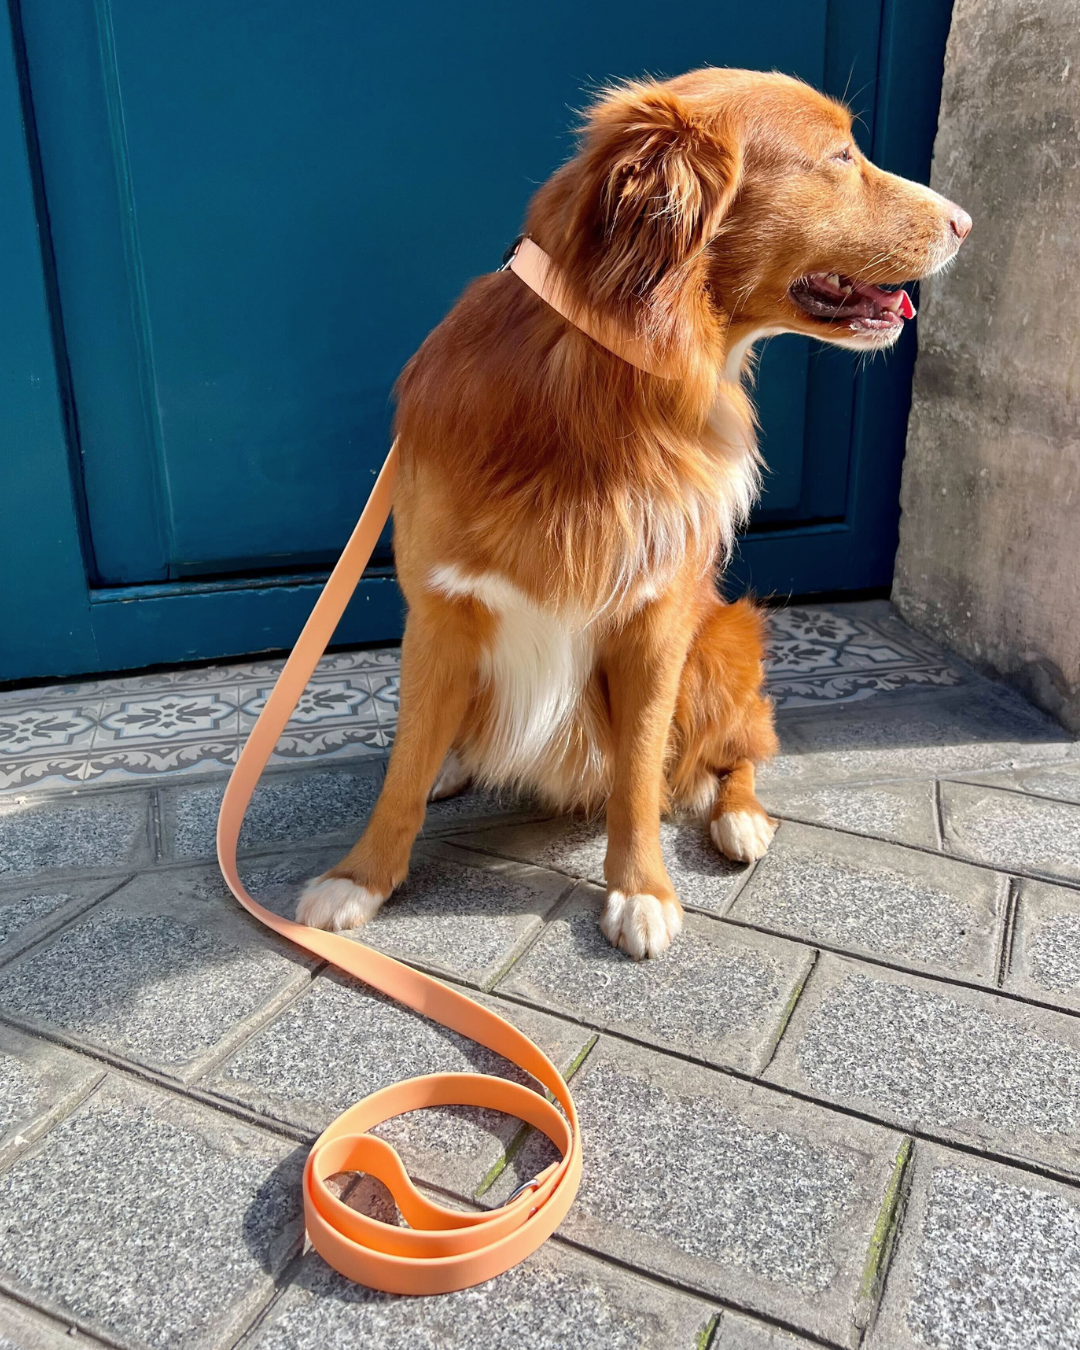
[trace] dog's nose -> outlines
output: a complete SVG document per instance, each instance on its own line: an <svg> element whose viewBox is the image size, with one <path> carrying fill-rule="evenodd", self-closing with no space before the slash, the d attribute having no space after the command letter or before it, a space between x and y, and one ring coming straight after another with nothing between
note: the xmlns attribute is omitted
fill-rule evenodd
<svg viewBox="0 0 1080 1350"><path fill-rule="evenodd" d="M954 205L950 210L949 222L952 231L961 242L966 238L972 227L972 219L966 211Z"/></svg>

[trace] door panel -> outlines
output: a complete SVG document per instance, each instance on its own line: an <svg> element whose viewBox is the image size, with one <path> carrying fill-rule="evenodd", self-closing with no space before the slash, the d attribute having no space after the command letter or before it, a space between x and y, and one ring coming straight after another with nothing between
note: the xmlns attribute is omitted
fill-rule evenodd
<svg viewBox="0 0 1080 1350"><path fill-rule="evenodd" d="M711 62L788 70L854 102L859 140L883 167L927 181L936 120L950 0L763 0L750 11L730 0L660 11L641 0L555 1L540 11L473 0L451 7L413 1L380 10L329 0L306 6L271 0L7 0L12 28L0 27L0 154L8 165L0 209L8 298L0 366L0 498L3 502L0 679L59 676L289 647L385 453L394 375L471 277L496 265L536 184L569 154L574 111L607 79L647 72L664 75ZM726 588L801 594L888 585L897 540L899 478L916 336L909 331L889 358L856 372L851 355L780 337L764 348L757 380L768 474L764 497L727 573ZM363 581L336 634L341 643L384 641L401 633L400 597L387 553Z"/></svg>
<svg viewBox="0 0 1080 1350"><path fill-rule="evenodd" d="M341 546L387 446L392 383L401 366L471 277L496 265L533 189L569 152L571 111L599 81L643 71L675 72L709 62L787 69L821 85L826 70L826 1L767 0L752 12L733 4L687 6L658 26L653 3L548 4L541 24L529 8L472 2L455 8L417 3L378 9L333 2L304 7L285 0L98 0L38 0L25 8L26 37L76 407L98 585L289 570L327 562ZM798 514L806 471L807 346L794 338L769 345L761 369L764 443L771 462L764 512ZM843 478L848 446L837 441L824 455Z"/></svg>

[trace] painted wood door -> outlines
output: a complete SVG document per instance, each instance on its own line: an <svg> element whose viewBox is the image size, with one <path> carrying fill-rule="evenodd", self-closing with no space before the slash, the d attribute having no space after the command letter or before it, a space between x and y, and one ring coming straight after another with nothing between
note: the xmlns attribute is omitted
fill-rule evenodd
<svg viewBox="0 0 1080 1350"><path fill-rule="evenodd" d="M784 69L839 95L850 89L865 147L886 165L922 177L928 170L948 3L877 0L713 0L663 12L647 0L551 0L543 6L416 0L384 8L331 0L12 0L15 61L61 412L71 511L77 524L88 643L31 631L1 669L10 676L125 667L289 645L319 579L345 539L386 449L395 374L471 277L494 267L518 228L530 191L569 153L574 113L596 87L616 77L718 64ZM895 544L897 487L910 352L860 376L853 357L788 337L769 344L758 377L768 483L732 578L761 592L859 589L887 583ZM340 631L343 641L381 640L399 632L400 610L387 546ZM892 88L902 63L907 98ZM77 606L80 579L66 578Z"/></svg>

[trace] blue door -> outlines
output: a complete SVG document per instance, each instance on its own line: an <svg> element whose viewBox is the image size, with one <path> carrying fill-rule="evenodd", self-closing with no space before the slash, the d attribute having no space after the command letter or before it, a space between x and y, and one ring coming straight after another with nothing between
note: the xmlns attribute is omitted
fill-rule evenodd
<svg viewBox="0 0 1080 1350"><path fill-rule="evenodd" d="M880 163L919 178L929 172L948 0L720 0L663 11L645 0L551 0L542 7L473 1L366 6L331 0L11 0L13 44L0 80L0 130L20 188L2 208L25 255L25 334L5 335L16 386L33 352L36 430L18 430L15 401L6 414L19 446L0 469L9 479L13 564L24 582L8 600L0 679L104 670L288 646L356 516L386 450L396 372L472 276L496 266L533 190L569 153L574 110L610 78L722 64L785 70L853 100L865 146ZM767 594L882 587L890 580L911 350L860 374L851 356L788 336L767 347L759 378L768 484L731 579ZM398 635L401 617L388 540L339 630L340 641L377 641ZM63 541L52 553L42 547L42 528Z"/></svg>

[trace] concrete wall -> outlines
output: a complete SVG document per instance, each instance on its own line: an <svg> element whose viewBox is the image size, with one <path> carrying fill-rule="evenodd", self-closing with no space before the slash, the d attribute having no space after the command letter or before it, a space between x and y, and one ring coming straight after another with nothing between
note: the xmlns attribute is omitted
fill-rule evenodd
<svg viewBox="0 0 1080 1350"><path fill-rule="evenodd" d="M1012 681L1071 728L1080 731L1080 5L1077 0L956 0L948 50L932 184L974 216L974 227L952 272L923 284L914 396L903 481L901 535L893 597L906 619L985 670Z"/></svg>

